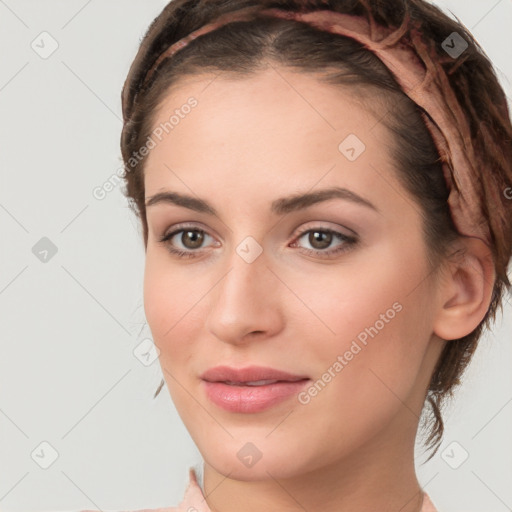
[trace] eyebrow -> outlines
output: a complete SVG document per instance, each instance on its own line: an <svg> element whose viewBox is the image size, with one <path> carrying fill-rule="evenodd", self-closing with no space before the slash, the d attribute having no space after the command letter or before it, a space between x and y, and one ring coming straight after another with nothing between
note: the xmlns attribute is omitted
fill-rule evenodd
<svg viewBox="0 0 512 512"><path fill-rule="evenodd" d="M277 215L282 215L307 208L315 204L335 198L349 201L366 207L378 212L380 211L373 203L348 189L341 187L330 188L308 193L301 193L277 199L271 203L271 212ZM163 191L149 197L146 203L146 208L162 203L178 205L197 212L218 216L216 209L204 199L169 191Z"/></svg>

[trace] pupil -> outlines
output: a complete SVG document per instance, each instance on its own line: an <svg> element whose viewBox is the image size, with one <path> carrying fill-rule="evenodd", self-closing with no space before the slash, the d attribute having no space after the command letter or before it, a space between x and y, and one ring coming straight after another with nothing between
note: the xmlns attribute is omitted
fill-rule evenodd
<svg viewBox="0 0 512 512"><path fill-rule="evenodd" d="M310 239L309 241L314 248L316 246L315 245L318 241L320 238L320 245L319 249L328 247L330 244L332 240L332 233L316 231L310 233ZM325 236L326 240L322 243L321 239Z"/></svg>
<svg viewBox="0 0 512 512"><path fill-rule="evenodd" d="M182 238L182 243L183 241L184 245L190 248L195 248L200 247L203 240L203 234L198 231L186 231L185 233L184 231ZM192 243L192 245L191 245L187 243L183 240L183 236L184 237L191 235Z"/></svg>

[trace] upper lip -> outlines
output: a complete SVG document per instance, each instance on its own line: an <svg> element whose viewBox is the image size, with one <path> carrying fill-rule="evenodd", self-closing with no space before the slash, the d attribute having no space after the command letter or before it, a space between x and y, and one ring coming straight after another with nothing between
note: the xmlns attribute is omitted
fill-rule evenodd
<svg viewBox="0 0 512 512"><path fill-rule="evenodd" d="M257 366L251 366L243 368L235 368L227 366L216 366L205 371L201 376L202 379L211 382L247 382L263 380L294 381L308 379L308 377L303 375L297 375L287 372L267 367Z"/></svg>

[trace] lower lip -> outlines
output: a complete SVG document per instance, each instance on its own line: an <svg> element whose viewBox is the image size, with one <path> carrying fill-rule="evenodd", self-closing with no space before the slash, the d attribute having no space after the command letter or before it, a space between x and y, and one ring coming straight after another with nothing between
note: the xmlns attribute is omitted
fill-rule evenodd
<svg viewBox="0 0 512 512"><path fill-rule="evenodd" d="M203 381L205 388L206 394L210 400L218 406L230 412L247 413L254 413L263 411L288 399L292 396L298 394L308 383L311 379L304 379L304 380L292 382L278 382L271 384L256 386L241 386L231 385L220 382L213 382Z"/></svg>

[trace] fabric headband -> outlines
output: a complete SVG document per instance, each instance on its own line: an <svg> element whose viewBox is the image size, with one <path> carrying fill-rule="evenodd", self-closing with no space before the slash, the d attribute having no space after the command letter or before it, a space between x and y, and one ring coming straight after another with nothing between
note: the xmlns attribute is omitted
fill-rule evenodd
<svg viewBox="0 0 512 512"><path fill-rule="evenodd" d="M448 203L454 224L461 235L479 238L490 247L491 241L489 225L483 214L477 186L481 179L478 173L478 160L474 151L468 122L451 86L437 54L425 44L417 27L408 28L409 18L405 17L400 27L393 29L376 24L374 20L327 10L320 10L304 13L288 11L275 8L262 9L258 6L246 8L220 16L217 20L205 25L172 45L160 55L146 75L143 85L147 83L161 63L189 44L193 40L226 24L237 21L253 21L256 15L264 15L307 23L318 29L354 39L371 51L387 66L401 87L404 93L422 109L422 116L438 150L446 183L449 191ZM404 35L409 31L409 39L404 41ZM497 197L495 204L499 204L501 198Z"/></svg>

